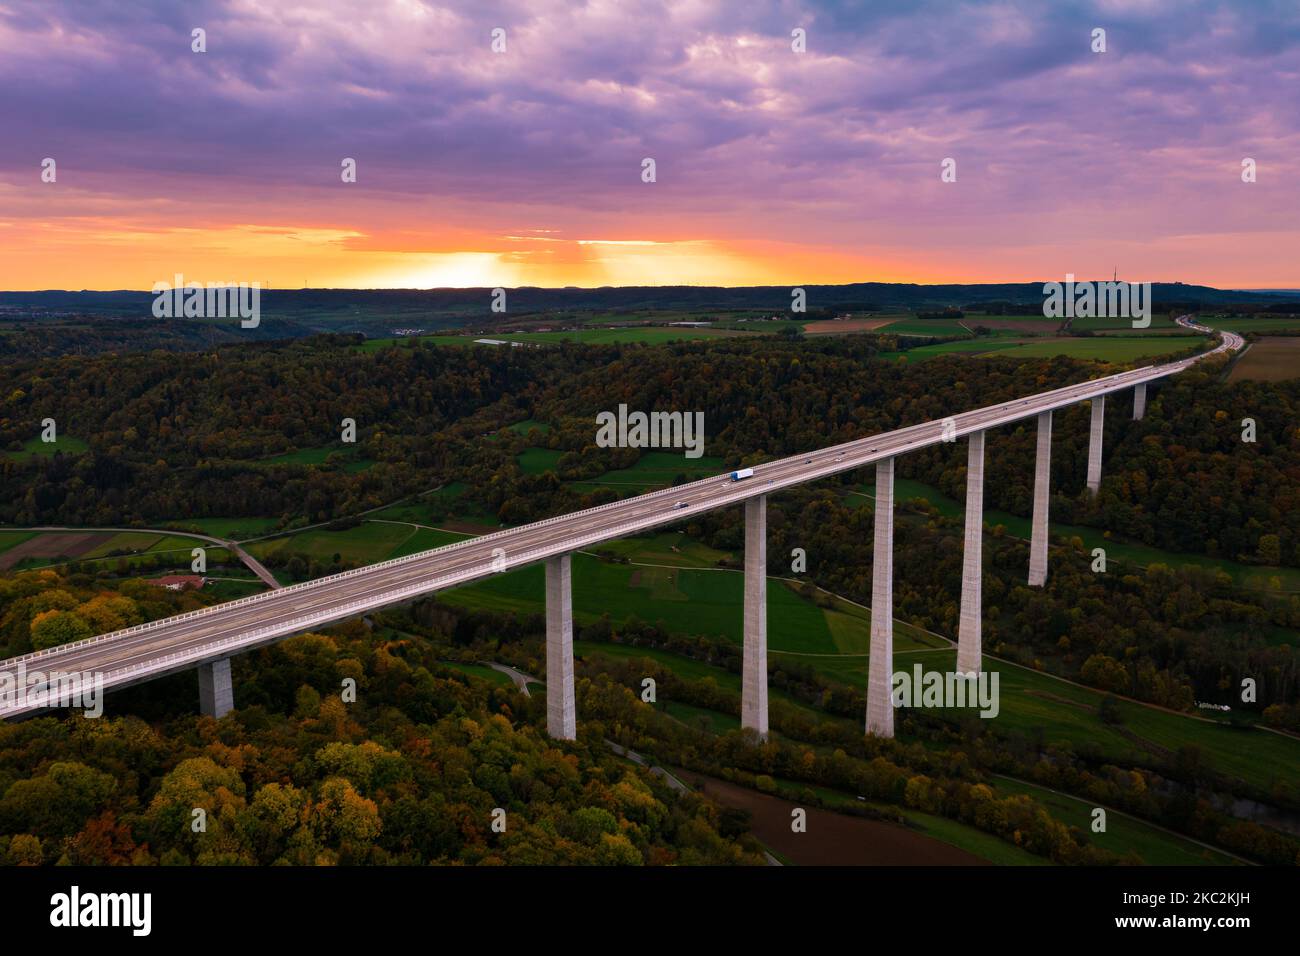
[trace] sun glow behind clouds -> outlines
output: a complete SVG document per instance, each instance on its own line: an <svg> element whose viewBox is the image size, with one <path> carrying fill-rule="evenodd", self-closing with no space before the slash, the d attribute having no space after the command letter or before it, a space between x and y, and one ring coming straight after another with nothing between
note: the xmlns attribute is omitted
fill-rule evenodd
<svg viewBox="0 0 1300 956"><path fill-rule="evenodd" d="M366 286L414 288L453 287L495 287L583 285L756 284L772 280L769 263L757 262L705 241L662 242L647 240L571 240L546 237L541 248L532 245L535 237L505 236L507 243L528 242L528 247L501 252L402 253L396 263L388 262L365 277Z"/></svg>
<svg viewBox="0 0 1300 956"><path fill-rule="evenodd" d="M452 253L401 253L397 261L386 265L363 280L366 286L380 288L461 288L510 287L523 284L518 265L508 261L498 252L456 252Z"/></svg>

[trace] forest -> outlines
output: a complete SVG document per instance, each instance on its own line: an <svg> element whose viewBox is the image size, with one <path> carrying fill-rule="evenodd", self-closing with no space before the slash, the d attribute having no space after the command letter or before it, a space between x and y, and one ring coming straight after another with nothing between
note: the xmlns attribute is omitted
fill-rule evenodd
<svg viewBox="0 0 1300 956"><path fill-rule="evenodd" d="M540 350L450 349L417 343L361 352L349 336L325 337L188 354L71 357L11 364L0 422L0 447L20 448L46 417L90 445L83 454L0 458L0 521L16 524L114 525L253 515L278 518L285 527L342 518L451 481L464 482L475 505L511 525L595 504L629 492L572 482L636 463L638 449L596 447L595 415L625 402L632 409L703 411L707 453L732 468L813 449L1086 378L1096 368L1067 358L1020 363L939 358L914 365L877 361L871 340L558 347ZM1154 389L1146 418L1132 422L1122 392L1111 397L1101 493L1094 500L1084 492L1088 410L1078 406L1055 415L1052 521L1098 528L1170 551L1300 567L1300 387L1295 382L1222 384L1212 371L1194 369ZM1295 727L1298 676L1293 646L1262 641L1259 627L1300 627L1300 598L1245 590L1210 574L1151 567L1141 574L1090 574L1086 561L1058 561L1047 590L1023 586L1023 544L1009 538L993 547L993 579L986 586L987 643L1102 688L1183 710L1197 700L1224 701L1245 674L1255 677L1272 721ZM835 492L870 477L848 475L782 494L772 501L770 564L776 574L793 546L809 552L811 581L866 604L870 598L870 513L850 508ZM961 549L959 521L933 516L926 526L900 524L896 603L907 619L947 634L955 632ZM1028 515L1036 429L1028 422L992 433L988 441L985 508ZM962 500L965 480L965 444L933 446L901 459L900 469ZM741 547L739 513L715 512L687 529L721 548ZM560 452L554 470L527 474L517 459L532 444ZM331 448L323 466L276 460L297 448ZM345 417L358 423L354 447L337 441ZM525 419L549 424L545 434L507 429ZM1256 419L1256 443L1242 442L1240 421Z"/></svg>
<svg viewBox="0 0 1300 956"><path fill-rule="evenodd" d="M235 718L217 724L192 715L192 678L157 697L128 690L133 717L94 721L42 718L0 727L0 858L10 862L760 862L743 826L703 802L668 799L657 779L615 759L601 743L609 738L681 766L745 781L779 777L950 817L1007 839L1032 833L1031 852L1065 864L1130 862L1094 847L1025 799L995 796L987 774L1003 772L1104 800L1259 860L1294 862L1294 840L1228 816L1197 792L1232 792L1293 809L1300 800L1291 789L1264 794L1205 773L1193 751L1121 768L1099 756L909 713L903 726L938 749L865 739L773 705L780 740L756 749L738 733L706 735L637 702L634 689L647 664L585 672L579 688L584 739L563 753L545 743L539 700L473 682L444 664L459 653L538 665L539 622L447 609L434 600L394 619L404 637L378 639L357 622L241 658ZM636 464L639 451L595 446L596 413L617 408L704 412L707 457L746 466L1089 378L1099 366L1062 358L1029 362L940 358L918 363L881 360L873 337L519 349L443 348L416 342L367 351L350 335L197 350L7 360L0 395L0 524L159 525L203 518L267 517L284 529L325 521L345 528L360 513L454 482L468 488L459 504L514 525L634 492L582 482ZM1242 587L1222 572L1160 564L1096 574L1080 541L1057 540L1047 589L1025 587L1026 543L995 529L986 546L985 648L1009 661L1183 713L1202 701L1231 703L1243 677L1258 682L1259 699L1243 712L1277 728L1300 729L1296 646L1269 635L1300 626L1300 597ZM1195 369L1152 390L1146 419L1133 423L1121 394L1108 410L1102 490L1095 501L1084 492L1088 409L1058 412L1054 433L1052 521L1095 528L1166 550L1263 565L1300 567L1298 387L1295 382L1224 384L1215 370ZM0 577L0 640L9 656L207 604L212 595L169 592L76 564ZM871 476L856 474L783 493L769 503L769 573L785 575L793 547L808 552L807 583L869 604L871 512L848 496ZM961 571L961 520L920 502L899 507L894 605L898 617L944 634L955 634ZM989 438L985 508L1028 514L1035 435L1032 426L1005 428ZM736 665L734 646L641 623L606 624L581 637L684 651ZM860 719L861 693L787 662L771 666L773 684L829 713ZM899 473L963 498L965 445L930 448L901 460ZM744 544L739 512L722 511L686 524L689 536L734 555ZM727 713L739 703L713 686L661 673L678 699ZM47 418L88 450L27 454ZM338 707L338 681L350 675L366 687L366 707ZM537 447L556 454L553 468L524 469L519 457ZM521 826L494 834L490 814L499 806ZM207 830L195 833L180 808L205 807ZM356 421L356 444L339 441L344 418ZM1256 443L1241 441L1241 420L1256 419Z"/></svg>
<svg viewBox="0 0 1300 956"><path fill-rule="evenodd" d="M476 681L441 664L431 642L420 640L375 641L360 621L324 633L304 635L238 660L240 709L219 723L173 705L194 692L190 673L121 702L133 716L93 719L44 717L0 725L0 861L10 864L137 865L326 865L455 863L641 865L762 863L760 851L735 821L703 799L670 797L663 780L612 755L594 726L576 746L556 747L539 728L539 701ZM356 703L345 703L340 688L349 677L359 685ZM83 597L75 582L60 582L64 587L43 592Z"/></svg>
<svg viewBox="0 0 1300 956"><path fill-rule="evenodd" d="M1064 358L1024 362L939 358L915 364L875 361L871 341L685 343L667 346L568 346L544 349L448 349L420 343L362 352L350 336L325 336L303 341L220 348L201 353L147 353L7 362L0 418L0 523L116 525L247 514L320 522L388 503L446 480L467 480L503 522L531 520L601 500L610 490L582 493L563 483L631 464L637 450L595 447L595 415L625 402L630 409L703 411L707 452L733 466L790 455L1088 378L1097 366ZM1103 490L1095 502L1080 495L1086 461L1086 408L1072 408L1056 416L1053 459L1054 521L1091 524L1164 549L1300 567L1300 430L1296 426L1300 387L1293 382L1223 384L1208 370L1193 370L1157 388L1146 419L1133 424L1121 406L1108 413ZM1032 481L1033 429L1019 426L990 436L986 506L1027 515ZM550 424L543 445L564 452L555 475L526 475L515 462L523 438L493 434L526 418ZM903 459L900 468L961 498L965 457L939 445ZM45 419L91 446L85 455L14 456L39 436ZM336 467L306 467L267 460L297 449L322 447L340 452ZM343 419L356 421L356 445L339 444ZM1256 422L1255 442L1242 442L1242 420ZM367 466L348 470L344 458Z"/></svg>

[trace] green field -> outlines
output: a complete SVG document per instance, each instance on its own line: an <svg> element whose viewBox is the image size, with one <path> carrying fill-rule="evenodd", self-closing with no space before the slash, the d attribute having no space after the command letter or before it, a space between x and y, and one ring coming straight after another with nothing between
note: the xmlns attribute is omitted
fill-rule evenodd
<svg viewBox="0 0 1300 956"><path fill-rule="evenodd" d="M957 353L972 353L977 354L998 353L1017 348L1020 344L1019 340L1006 340L989 336L916 347L905 351L881 352L878 358L895 361L904 357L910 362Z"/></svg>
<svg viewBox="0 0 1300 956"><path fill-rule="evenodd" d="M569 483L587 491L599 485L642 491L671 485L681 475L686 481L721 474L726 465L722 457L704 456L694 459L686 458L681 451L652 451L645 454L631 467L608 471L594 478L575 480ZM556 470L560 458L565 454L563 450L529 447L519 454L517 460L524 474L538 474Z"/></svg>
<svg viewBox="0 0 1300 956"><path fill-rule="evenodd" d="M1071 320L1069 328L1074 331L1144 331L1158 329L1174 329L1178 327L1168 314L1157 314L1153 313L1150 318L1150 325L1145 329L1135 329L1132 317L1114 316L1105 317L1099 316L1077 317Z"/></svg>
<svg viewBox="0 0 1300 956"><path fill-rule="evenodd" d="M595 478L571 482L581 486L601 485L620 486L635 486L638 491L671 485L679 475L689 481L720 474L725 468L724 459L714 456L703 456L694 459L686 458L682 452L653 451L645 454L631 467L606 472Z"/></svg>
<svg viewBox="0 0 1300 956"><path fill-rule="evenodd" d="M139 553L183 550L188 552L197 546L204 545L201 541L191 538L142 531L111 533L107 534L104 541L80 556L80 560L85 560L110 556L114 552L128 552Z"/></svg>
<svg viewBox="0 0 1300 956"><path fill-rule="evenodd" d="M36 457L51 457L57 453L65 455L78 455L89 450L88 444L82 439L66 435L58 435L55 441L47 443L38 438L34 438L24 442L21 451L14 451L5 453L7 457L15 460L24 461Z"/></svg>
<svg viewBox="0 0 1300 956"><path fill-rule="evenodd" d="M1206 764L1223 774L1246 782L1266 792L1279 780L1294 784L1300 777L1300 740L1259 729L1247 728L1175 714L1124 701L1117 702L1120 725L1103 724L1096 714L1104 693L1074 685L1017 665L995 661L985 656L985 670L999 673L1001 710L998 716L990 719L998 729L1033 736L1041 731L1048 744L1064 742L1076 748L1093 744L1108 758L1127 763L1158 755L1168 757L1184 745L1198 748ZM895 667L911 669L918 662L924 670L952 671L955 667L955 651L944 650L931 652L895 651Z"/></svg>
<svg viewBox="0 0 1300 956"><path fill-rule="evenodd" d="M509 430L525 436L531 431L535 429L542 435L548 434L552 427L548 424L531 419L523 421L515 423L509 426Z"/></svg>
<svg viewBox="0 0 1300 956"><path fill-rule="evenodd" d="M734 715L670 700L663 703L663 708L670 716L687 725L714 734L720 734L740 729L740 719Z"/></svg>
<svg viewBox="0 0 1300 956"><path fill-rule="evenodd" d="M1163 335L1159 336L1101 336L1049 339L1025 343L999 353L999 357L1018 359L1050 357L1061 355L1075 358L1114 362L1130 362L1145 357L1156 357L1186 350L1206 341L1204 336Z"/></svg>
<svg viewBox="0 0 1300 956"><path fill-rule="evenodd" d="M1274 318L1257 317L1205 316L1197 318L1200 323L1216 330L1224 329L1241 333L1259 332L1263 333L1283 331L1300 331L1300 317L1279 316Z"/></svg>
<svg viewBox="0 0 1300 956"><path fill-rule="evenodd" d="M1131 362L1143 358L1154 358L1183 351L1206 340L1202 337L1179 335L1124 335L1016 338L1001 334L915 347L906 351L881 353L880 358L895 360L905 356L909 362L951 354L970 354L976 357L1023 359L1063 356L1081 359L1115 362Z"/></svg>
<svg viewBox="0 0 1300 956"><path fill-rule="evenodd" d="M650 623L661 622L672 633L721 636L739 644L742 636L743 574L737 571L652 567L606 563L581 553L573 557L573 605L575 622L589 624L607 613L620 622L633 617ZM804 598L783 582L772 578L768 590L768 642L771 653L865 655L869 648L870 611L841 601L826 609ZM511 571L439 594L441 600L459 607L539 614L544 610L543 569L537 565ZM900 622L896 629L896 647L932 647L935 639Z"/></svg>
<svg viewBox="0 0 1300 956"><path fill-rule="evenodd" d="M971 335L970 331L960 323L966 320L948 319L930 319L904 318L885 326L875 331L894 334L938 337L942 336Z"/></svg>
<svg viewBox="0 0 1300 956"><path fill-rule="evenodd" d="M1092 812L1095 806L1091 802L1029 783L999 776L994 783L998 796L1015 795L1028 795L1042 805L1060 822L1083 830L1092 844L1121 855L1137 853L1147 865L1171 866L1234 865L1237 861L1224 853L1204 847L1190 840L1114 810L1107 810L1105 833L1092 831Z"/></svg>
<svg viewBox="0 0 1300 956"><path fill-rule="evenodd" d="M1126 750L1132 755L1139 746L1199 745L1211 764L1222 771L1237 774L1248 760L1234 751L1240 748L1259 760L1288 760L1288 771L1294 776L1300 745L1290 738L1253 731L1248 741L1237 731L1127 703L1121 704L1124 726L1138 737L1135 743L1099 722L1094 709L1102 695L1056 681L1023 668L988 661L986 667L1000 673L1002 716L1010 718L1021 733L1042 726L1049 743L1061 740L1077 744L1104 734L1108 739L1099 740L1105 753L1117 757ZM1003 795L1025 793L1035 798L1061 822L1084 829L1093 844L1120 854L1134 852L1151 865L1223 865L1235 862L1228 856L1120 813L1108 812L1107 833L1091 833L1091 806L1084 801L1029 784L999 778L996 789ZM669 652L617 645L577 642L574 647L581 657L650 658L686 679L712 678L720 687L739 692L739 675ZM738 728L739 722L733 715L679 702L665 701L661 705L672 716L686 724L717 734ZM895 656L895 668L909 670L913 662L921 661L925 669L947 670L956 664L951 655L902 652ZM810 786L831 805L863 805L851 796ZM985 856L1005 843L984 833L992 843L977 850L965 843L948 840ZM932 816L926 829L948 825L979 833L952 821ZM866 663L855 662L854 684L865 687ZM809 785L787 780L789 786L798 790ZM1259 774L1254 782L1263 783L1267 774ZM847 676L838 670L833 677Z"/></svg>
<svg viewBox="0 0 1300 956"><path fill-rule="evenodd" d="M1123 761L1170 755L1180 747L1196 746L1213 769L1267 791L1277 779L1293 783L1300 772L1300 741L1260 729L1240 728L1119 701L1120 725L1103 724L1097 714L1103 694L1020 666L986 659L986 669L999 672L1001 712L993 721L996 728L1032 736L1042 732L1048 744L1062 742L1077 748L1095 744L1107 758ZM791 658L811 666L826 678L861 688L866 686L869 613L863 609L849 638L832 636L825 612L783 586L769 582L769 646L774 657L789 651ZM686 633L718 633L739 641L741 575L722 572L683 572L679 575L719 574L708 593L687 603L671 593L660 593L655 607L640 593L617 606L649 622L662 618L671 629L680 620ZM512 606L520 611L541 613L541 569L529 568L447 593L446 600L471 606ZM621 591L628 596L644 589L643 579L636 588L612 573L627 566L590 567L574 557L574 616L588 619L609 606L599 601ZM895 631L895 668L909 670L917 662L926 670L951 670L955 665L955 650L931 649L943 642L898 622ZM721 684L730 678L717 668L664 652L663 661L684 676L696 678L712 673ZM683 589L681 580L658 580L659 587ZM489 587L498 593L490 597L481 590ZM628 655L643 650L627 647Z"/></svg>
<svg viewBox="0 0 1300 956"><path fill-rule="evenodd" d="M599 664L601 658L613 660L646 659L656 662L680 677L693 680L712 679L719 687L740 695L742 677L727 670L685 657L656 649L609 643L574 640L574 653L578 659ZM769 701L779 701L814 720L845 723L846 719L826 714L794 699L779 689L769 689ZM717 721L719 727L729 726L731 715L683 704L674 704L679 713L687 717L686 723L693 717L705 716ZM662 701L666 709L669 705L667 701Z"/></svg>
<svg viewBox="0 0 1300 956"><path fill-rule="evenodd" d="M479 525L495 527L499 525L497 517L489 513L478 503L462 497L471 489L461 481L452 483L408 501L399 503L371 513L369 518L402 521L435 526L445 521L464 521Z"/></svg>
<svg viewBox="0 0 1300 956"><path fill-rule="evenodd" d="M513 332L458 335L433 335L393 339L370 339L360 345L361 349L372 350L411 340L446 346L476 346L475 340L482 338L508 342L520 342L538 344L558 344L562 342L574 342L582 344L616 344L637 343L657 345L675 341L722 338L744 333L727 328L702 328L663 326L634 326L615 328L591 328L546 332ZM776 332L775 323L763 323L755 331ZM511 346L491 345L480 345L485 348L506 348Z"/></svg>
<svg viewBox="0 0 1300 956"><path fill-rule="evenodd" d="M365 522L359 526L343 531L331 531L320 528L251 543L246 549L257 558L263 559L282 552L286 554L302 554L326 564L332 563L334 554L338 554L341 560L364 564L376 563L398 555L407 544L417 539L419 535L429 535L423 540L433 540L439 533L415 528L409 525Z"/></svg>
<svg viewBox="0 0 1300 956"><path fill-rule="evenodd" d="M355 527L340 531L316 528L286 534L251 542L246 549L254 557L264 560L275 554L300 554L327 565L333 563L336 554L342 563L369 564L433 549L465 539L466 534L416 526L399 519L367 520ZM209 550L209 562L213 552Z"/></svg>
<svg viewBox="0 0 1300 956"><path fill-rule="evenodd" d="M81 546L75 554L58 550L63 546L54 540L36 552L23 558L14 565L14 570L27 570L70 562L93 563L116 568L121 564L132 570L142 565L147 557L162 554L169 556L168 566L187 570L191 562L191 552L196 547L205 547L208 564L215 566L229 563L233 560L225 548L215 547L199 539L154 531L48 532L9 530L0 532L0 554L33 539L47 538L54 539L70 535L91 535L90 547Z"/></svg>
<svg viewBox="0 0 1300 956"><path fill-rule="evenodd" d="M438 525L444 522L466 522L492 528L499 527L498 515L491 514L471 499L461 497L469 490L469 486L458 480L427 494L370 513L368 518L420 524Z"/></svg>
<svg viewBox="0 0 1300 956"><path fill-rule="evenodd" d="M594 548L600 552L608 552L621 557L647 564L671 565L677 567L715 567L719 560L734 557L730 553L714 549L682 532L668 531L632 538L603 542Z"/></svg>
<svg viewBox="0 0 1300 956"><path fill-rule="evenodd" d="M608 612L619 622L634 617L647 622L662 621L671 632L719 635L740 644L742 632L743 575L740 571L707 569L725 555L678 533L664 532L653 536L602 543L601 549L642 564L607 563L583 552L574 556L574 608L576 621L588 624ZM772 653L865 655L869 648L870 610L824 593L819 599L824 606L802 596L789 584L773 577L768 588L769 647ZM247 548L255 557L299 553L329 565L337 554L344 563L368 564L461 541L466 535L373 520L344 531L314 529L251 543ZM534 564L441 593L441 599L459 606L540 614L544 609L543 567ZM945 647L947 643L903 622L896 622L897 649Z"/></svg>
<svg viewBox="0 0 1300 956"><path fill-rule="evenodd" d="M1145 567L1158 563L1174 567L1192 566L1226 572L1238 586L1262 590L1274 590L1274 579L1283 591L1300 591L1300 568L1254 565L1202 555L1167 551L1140 543L1120 540L1100 529L1050 522L1051 534L1062 538L1079 538L1088 552L1097 547L1105 548L1107 560ZM900 503L921 497L947 518L964 515L964 506L934 487L913 479L895 478L895 500ZM986 528L1002 527L1008 535L1028 540L1032 530L1030 519L986 507L983 518ZM867 483L857 489L867 495L873 494L874 488ZM853 495L848 499L850 503L865 503L868 499Z"/></svg>
<svg viewBox="0 0 1300 956"><path fill-rule="evenodd" d="M250 579L246 581L218 580L214 581L210 579L204 588L204 593L214 595L219 601L227 601L259 593L266 590L266 586L258 579Z"/></svg>
<svg viewBox="0 0 1300 956"><path fill-rule="evenodd" d="M517 459L521 469L526 474L540 474L550 471L555 471L560 458L566 453L561 450L531 447L520 453Z"/></svg>

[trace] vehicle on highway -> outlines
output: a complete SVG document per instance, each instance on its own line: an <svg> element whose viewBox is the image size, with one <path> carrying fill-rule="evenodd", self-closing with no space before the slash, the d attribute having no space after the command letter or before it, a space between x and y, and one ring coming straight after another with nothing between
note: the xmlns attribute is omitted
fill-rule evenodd
<svg viewBox="0 0 1300 956"><path fill-rule="evenodd" d="M754 472L753 468L744 468L730 473L730 480L734 482L753 476Z"/></svg>
<svg viewBox="0 0 1300 956"><path fill-rule="evenodd" d="M688 507L688 502L684 501L677 501L674 505L674 509L683 509Z"/></svg>

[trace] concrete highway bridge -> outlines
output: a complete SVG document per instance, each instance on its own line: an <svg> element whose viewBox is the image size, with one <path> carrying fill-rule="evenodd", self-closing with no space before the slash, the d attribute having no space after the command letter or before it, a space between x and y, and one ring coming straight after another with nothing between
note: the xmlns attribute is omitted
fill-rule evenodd
<svg viewBox="0 0 1300 956"><path fill-rule="evenodd" d="M892 737L895 716L889 699L893 651L892 560L895 457L938 443L968 439L968 470L963 579L958 646L958 671L979 673L981 665L981 563L985 434L990 430L1035 417L1038 430L1028 584L1041 587L1047 576L1049 480L1053 411L1081 402L1092 402L1087 484L1094 494L1100 484L1105 396L1131 390L1133 419L1144 416L1147 386L1210 356L1241 349L1242 337L1225 331L1217 348L1186 360L1132 370L755 466L752 476L735 481L724 474L549 519L2 661L0 674L39 671L102 675L104 690L126 687L184 670L198 668L201 712L219 717L233 708L230 656L315 628L537 562L545 563L547 650L547 731L553 738L574 739L576 732L572 638L571 555L574 551L676 522L715 509L744 504L745 522L742 726L765 736L768 730L766 611L766 495L842 472L875 465L874 562L866 732ZM0 717L9 718L50 707L37 694L0 702ZM1214 334L1185 316L1177 321L1189 329Z"/></svg>

